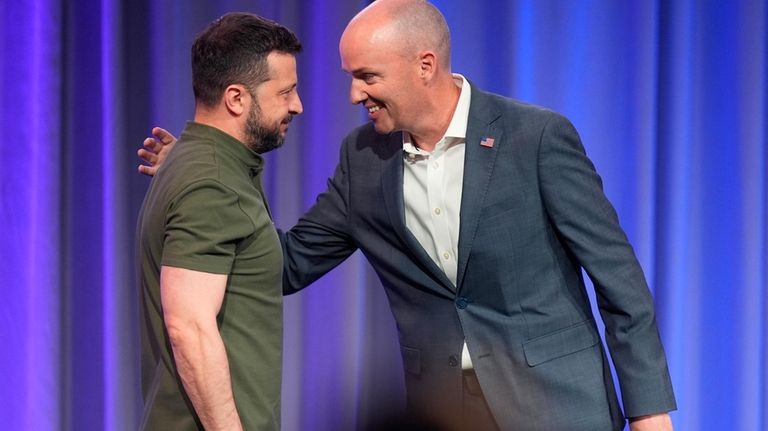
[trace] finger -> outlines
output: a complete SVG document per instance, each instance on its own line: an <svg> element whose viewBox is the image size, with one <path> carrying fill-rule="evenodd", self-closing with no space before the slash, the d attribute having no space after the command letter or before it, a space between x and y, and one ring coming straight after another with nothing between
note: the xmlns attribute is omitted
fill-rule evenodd
<svg viewBox="0 0 768 431"><path fill-rule="evenodd" d="M146 150L153 153L158 153L162 150L163 146L163 144L158 141L154 138L147 138L143 141L143 145Z"/></svg>
<svg viewBox="0 0 768 431"><path fill-rule="evenodd" d="M157 163L159 158L155 153L148 151L144 149L140 149L137 151L137 155L143 160L151 165L153 165Z"/></svg>
<svg viewBox="0 0 768 431"><path fill-rule="evenodd" d="M157 170L157 168L152 167L145 165L139 165L138 168L139 173L149 176L154 176Z"/></svg>
<svg viewBox="0 0 768 431"><path fill-rule="evenodd" d="M160 127L154 127L152 130L152 135L157 139L164 145L170 144L176 140L176 139L171 133L164 129Z"/></svg>

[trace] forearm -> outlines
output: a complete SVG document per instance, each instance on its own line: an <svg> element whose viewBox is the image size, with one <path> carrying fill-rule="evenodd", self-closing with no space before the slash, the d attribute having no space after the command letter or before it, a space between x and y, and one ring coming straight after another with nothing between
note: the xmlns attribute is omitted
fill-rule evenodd
<svg viewBox="0 0 768 431"><path fill-rule="evenodd" d="M345 151L347 144L342 147L340 160L333 177L328 184L328 189L319 195L315 204L302 216L297 224L288 231L279 233L284 255L283 293L288 295L299 291L330 271L357 250L350 227L348 199L349 189Z"/></svg>
<svg viewBox="0 0 768 431"><path fill-rule="evenodd" d="M538 157L541 192L547 214L558 232L562 244L586 271L593 282L599 308L606 330L606 338L621 386L625 415L636 417L674 410L676 406L664 352L655 320L654 304L644 276L633 250L619 223L615 210L603 192L601 180L585 153L575 130L563 117L553 116L542 135Z"/></svg>
<svg viewBox="0 0 768 431"><path fill-rule="evenodd" d="M197 414L206 430L241 430L242 427L233 396L227 354L222 340L214 322L211 329L197 325L186 325L182 326L170 325L168 328L176 366L185 390L191 401Z"/></svg>
<svg viewBox="0 0 768 431"><path fill-rule="evenodd" d="M302 219L299 223L281 237L284 255L283 293L287 295L295 293L309 285L341 263L357 249L346 237L340 235L338 231L330 230L325 226Z"/></svg>
<svg viewBox="0 0 768 431"><path fill-rule="evenodd" d="M178 267L163 265L160 272L160 291L164 323L166 327L178 373L187 394L200 420L206 430L241 430L242 428L234 400L227 353L216 322L225 296L228 278L228 274L202 272Z"/></svg>

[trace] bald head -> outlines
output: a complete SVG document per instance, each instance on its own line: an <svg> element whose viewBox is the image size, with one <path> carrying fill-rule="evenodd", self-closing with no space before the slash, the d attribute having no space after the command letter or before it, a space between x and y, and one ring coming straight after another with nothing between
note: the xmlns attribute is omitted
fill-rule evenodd
<svg viewBox="0 0 768 431"><path fill-rule="evenodd" d="M434 53L444 71L450 73L450 33L446 22L440 11L427 1L421 0L377 0L359 13L351 20L342 36L342 43L348 42L352 38L358 41L367 41L379 46L386 46L397 51L400 55L411 57L423 51L429 51Z"/></svg>
<svg viewBox="0 0 768 431"><path fill-rule="evenodd" d="M408 131L414 143L434 146L447 129L460 94L460 88L456 83L450 69L450 36L445 20L435 7L423 0L377 0L352 19L342 35L339 47L342 67L351 77L350 102L364 106L377 132Z"/></svg>

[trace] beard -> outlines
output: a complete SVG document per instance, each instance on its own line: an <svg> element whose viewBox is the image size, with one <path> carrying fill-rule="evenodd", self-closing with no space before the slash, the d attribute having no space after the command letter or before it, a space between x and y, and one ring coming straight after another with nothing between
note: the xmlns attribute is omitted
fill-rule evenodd
<svg viewBox="0 0 768 431"><path fill-rule="evenodd" d="M263 123L263 116L259 104L254 104L250 110L246 123L245 138L246 136L246 144L250 149L259 154L262 154L278 148L284 144L284 136L282 136L280 129L281 124L291 122L294 115L289 115L280 122L271 125Z"/></svg>

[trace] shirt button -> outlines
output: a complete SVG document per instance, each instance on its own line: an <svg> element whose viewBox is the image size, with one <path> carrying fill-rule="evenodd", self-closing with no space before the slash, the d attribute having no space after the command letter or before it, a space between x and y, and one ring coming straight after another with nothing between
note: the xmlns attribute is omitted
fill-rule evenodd
<svg viewBox="0 0 768 431"><path fill-rule="evenodd" d="M444 252L446 253L443 253L443 257L446 261L447 260L450 258L450 254L448 252Z"/></svg>
<svg viewBox="0 0 768 431"><path fill-rule="evenodd" d="M436 215L440 215L441 213L441 209L439 208L435 208L434 211Z"/></svg>
<svg viewBox="0 0 768 431"><path fill-rule="evenodd" d="M456 301L456 305L458 309L465 309L467 306L469 302L466 297L459 297Z"/></svg>
<svg viewBox="0 0 768 431"><path fill-rule="evenodd" d="M457 356L455 355L450 355L448 359L448 365L451 367L455 367L457 366L459 362Z"/></svg>

